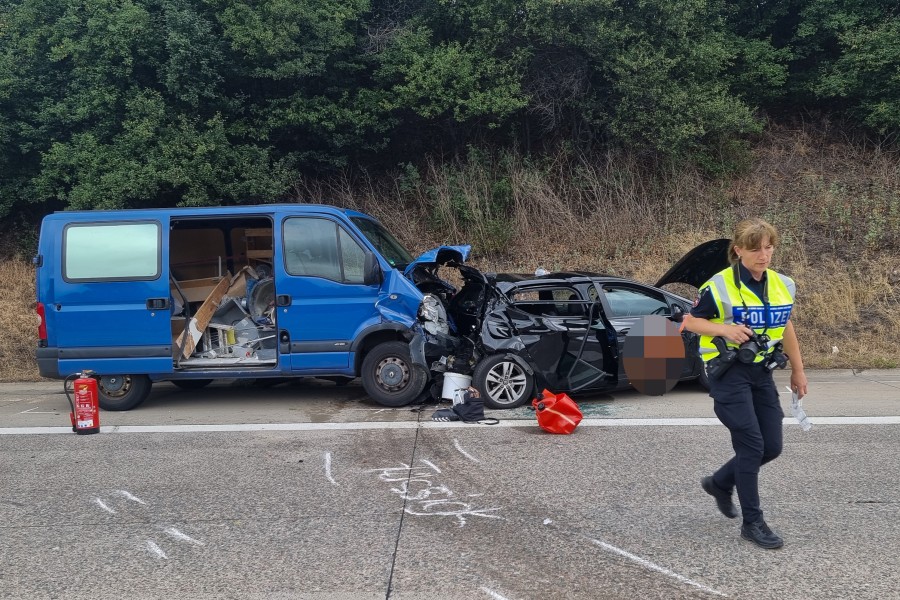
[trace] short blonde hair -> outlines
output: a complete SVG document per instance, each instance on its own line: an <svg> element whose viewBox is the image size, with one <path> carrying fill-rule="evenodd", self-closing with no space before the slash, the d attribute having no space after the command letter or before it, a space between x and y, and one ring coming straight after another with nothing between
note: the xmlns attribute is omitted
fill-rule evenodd
<svg viewBox="0 0 900 600"><path fill-rule="evenodd" d="M755 250L760 248L764 240L768 239L770 244L777 246L779 242L779 236L775 227L762 219L758 218L750 218L741 221L735 225L733 240L729 250L729 259L732 264L736 264L740 260L734 248L736 246L750 250Z"/></svg>

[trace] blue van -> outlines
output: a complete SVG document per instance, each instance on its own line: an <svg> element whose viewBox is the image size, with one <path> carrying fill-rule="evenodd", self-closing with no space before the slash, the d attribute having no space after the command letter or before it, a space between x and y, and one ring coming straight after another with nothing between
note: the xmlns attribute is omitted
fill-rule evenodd
<svg viewBox="0 0 900 600"><path fill-rule="evenodd" d="M465 261L469 246L441 247L415 260L383 225L367 214L324 205L277 204L253 206L68 212L52 213L42 221L36 266L39 341L36 355L41 376L59 379L89 368L99 375L100 406L107 410L128 410L143 402L155 381L170 381L182 388L199 388L218 378L274 378L313 376L343 382L359 376L368 395L383 406L402 406L419 397L430 379L424 329L418 317L425 295L419 287L443 285L432 274L438 261Z"/></svg>

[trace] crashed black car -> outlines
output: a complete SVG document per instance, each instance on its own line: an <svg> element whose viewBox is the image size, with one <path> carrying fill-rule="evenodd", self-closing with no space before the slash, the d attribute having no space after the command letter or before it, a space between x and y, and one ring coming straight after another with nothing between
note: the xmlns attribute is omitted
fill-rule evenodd
<svg viewBox="0 0 900 600"><path fill-rule="evenodd" d="M697 287L727 265L728 240L712 240L692 250L653 286L610 275L584 272L565 272L540 275L487 274L462 263L462 257L448 250L434 262L409 273L417 287L426 294L417 316L425 333L411 345L413 355L428 360L435 382L431 394L438 398L442 371L472 375L472 384L480 391L486 406L497 409L521 406L542 389L568 393L623 389L630 385L619 356L628 330L645 315L661 315L676 319L691 308L691 301L659 287L671 283L685 283ZM683 333L686 355L681 380L697 380L706 385L696 334ZM464 283L458 290L437 276L439 266L458 268Z"/></svg>

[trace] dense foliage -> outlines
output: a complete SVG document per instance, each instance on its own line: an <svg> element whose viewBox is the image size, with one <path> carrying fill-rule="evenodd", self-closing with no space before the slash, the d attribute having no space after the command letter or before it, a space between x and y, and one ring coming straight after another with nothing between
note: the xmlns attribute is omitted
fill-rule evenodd
<svg viewBox="0 0 900 600"><path fill-rule="evenodd" d="M473 143L536 152L559 140L589 148L618 147L670 160L694 162L715 173L747 136L759 130L763 116L816 112L839 116L878 135L894 135L900 127L900 22L896 0L788 0L782 3L735 0L197 0L0 0L0 218L25 218L59 208L101 208L258 202L284 198L298 177L356 165L376 170L416 161L426 154L461 154Z"/></svg>

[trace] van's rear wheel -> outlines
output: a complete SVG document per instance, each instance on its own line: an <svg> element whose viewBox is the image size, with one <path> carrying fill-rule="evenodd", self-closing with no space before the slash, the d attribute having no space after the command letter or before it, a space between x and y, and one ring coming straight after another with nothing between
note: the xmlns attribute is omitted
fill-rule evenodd
<svg viewBox="0 0 900 600"><path fill-rule="evenodd" d="M391 407L404 406L414 401L423 390L427 382L427 375L424 370L412 363L408 344L395 341L379 344L368 353L363 361L361 376L363 386L367 394L380 405Z"/></svg>
<svg viewBox="0 0 900 600"><path fill-rule="evenodd" d="M123 411L132 409L142 403L149 394L152 383L146 375L105 375L100 377L99 386L99 404L102 409L112 411Z"/></svg>

